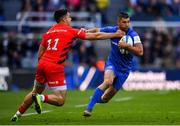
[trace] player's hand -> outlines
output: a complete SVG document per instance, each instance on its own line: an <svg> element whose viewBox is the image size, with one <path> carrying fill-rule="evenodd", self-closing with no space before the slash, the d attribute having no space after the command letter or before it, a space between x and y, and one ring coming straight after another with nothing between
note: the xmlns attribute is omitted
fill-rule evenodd
<svg viewBox="0 0 180 126"><path fill-rule="evenodd" d="M125 35L125 32L121 30L117 30L115 34L116 34L118 38L120 38Z"/></svg>
<svg viewBox="0 0 180 126"><path fill-rule="evenodd" d="M130 45L125 42L122 42L122 41L118 43L119 48L124 49L128 49L128 48Z"/></svg>
<svg viewBox="0 0 180 126"><path fill-rule="evenodd" d="M87 29L83 28L80 29L80 30L87 33L89 31Z"/></svg>

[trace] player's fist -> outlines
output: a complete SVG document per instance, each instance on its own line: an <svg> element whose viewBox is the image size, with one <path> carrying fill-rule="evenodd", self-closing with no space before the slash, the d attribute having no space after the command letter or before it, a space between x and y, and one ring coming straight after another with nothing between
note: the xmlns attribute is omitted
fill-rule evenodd
<svg viewBox="0 0 180 126"><path fill-rule="evenodd" d="M116 36L120 38L125 35L125 32L121 30L117 30L115 34L118 35Z"/></svg>
<svg viewBox="0 0 180 126"><path fill-rule="evenodd" d="M125 42L120 41L118 44L119 48L122 49L126 49L130 46L132 45L130 45Z"/></svg>
<svg viewBox="0 0 180 126"><path fill-rule="evenodd" d="M87 29L83 28L80 29L80 30L87 33L89 31Z"/></svg>

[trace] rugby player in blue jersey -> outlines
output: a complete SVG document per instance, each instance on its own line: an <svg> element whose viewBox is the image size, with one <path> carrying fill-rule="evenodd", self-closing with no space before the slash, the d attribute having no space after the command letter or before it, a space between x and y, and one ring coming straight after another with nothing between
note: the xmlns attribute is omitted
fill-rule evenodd
<svg viewBox="0 0 180 126"><path fill-rule="evenodd" d="M139 35L131 28L130 27L130 18L128 14L123 12L122 12L118 15L118 19L117 22L118 26L110 26L102 28L93 28L86 31L89 32L106 32L110 33L118 31L116 30L121 30L125 32L127 36L131 37L133 44L133 45L128 44L126 41L120 42L120 38L112 38L111 41L111 49L110 53L106 62L105 68L104 79L103 83L99 85L96 89L89 102L87 107L84 111L83 115L87 117L87 116L91 116L93 108L96 103L107 103L119 90L128 77L133 65L133 55L140 56L144 55L143 54L143 46L140 39ZM125 51L121 51L122 49L127 50ZM128 50L128 53L124 53L127 52Z"/></svg>

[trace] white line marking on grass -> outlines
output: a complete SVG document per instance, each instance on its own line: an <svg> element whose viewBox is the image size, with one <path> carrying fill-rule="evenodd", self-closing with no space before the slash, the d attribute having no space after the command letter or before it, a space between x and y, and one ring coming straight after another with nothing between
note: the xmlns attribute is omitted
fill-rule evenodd
<svg viewBox="0 0 180 126"><path fill-rule="evenodd" d="M132 99L132 97L125 97L116 99L114 100L117 102L127 101ZM86 107L88 105L86 104L78 104L80 105L75 105L75 109L76 108ZM98 105L100 103L95 103Z"/></svg>
<svg viewBox="0 0 180 126"><path fill-rule="evenodd" d="M116 102L128 101L134 98L131 97L125 97L121 98L115 99Z"/></svg>
<svg viewBox="0 0 180 126"><path fill-rule="evenodd" d="M78 113L80 112L68 112L68 114L71 114Z"/></svg>
<svg viewBox="0 0 180 126"><path fill-rule="evenodd" d="M21 115L23 116L27 116L34 115L38 114L35 112L33 113L28 113ZM54 111L52 110L48 110L46 111L42 111L42 113L48 113Z"/></svg>
<svg viewBox="0 0 180 126"><path fill-rule="evenodd" d="M75 105L75 108L86 107L88 105L86 104L78 104L80 105Z"/></svg>

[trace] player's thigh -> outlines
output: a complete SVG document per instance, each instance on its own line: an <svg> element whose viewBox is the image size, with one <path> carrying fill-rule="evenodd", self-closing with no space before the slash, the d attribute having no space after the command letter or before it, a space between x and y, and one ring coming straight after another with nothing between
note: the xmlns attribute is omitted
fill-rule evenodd
<svg viewBox="0 0 180 126"><path fill-rule="evenodd" d="M44 70L37 72L36 73L34 82L33 93L36 93L41 94L44 90L45 88L46 78L43 72L42 71Z"/></svg>
<svg viewBox="0 0 180 126"><path fill-rule="evenodd" d="M46 68L45 70L45 74L47 79L48 86L50 87L61 86L65 86L66 84L65 85L65 80L64 67L58 64L51 63L51 64L49 63Z"/></svg>
<svg viewBox="0 0 180 126"><path fill-rule="evenodd" d="M103 83L109 86L112 85L115 77L114 71L112 70L106 70L104 74L104 82Z"/></svg>
<svg viewBox="0 0 180 126"><path fill-rule="evenodd" d="M66 98L67 90L64 90L60 91L53 91L53 94L64 99Z"/></svg>
<svg viewBox="0 0 180 126"><path fill-rule="evenodd" d="M103 83L99 86L100 89L105 90L106 89L113 84L113 81L115 77L114 72L113 70L106 70L104 74L104 79Z"/></svg>
<svg viewBox="0 0 180 126"><path fill-rule="evenodd" d="M106 70L104 74L104 80L109 80L113 82L113 81L115 77L114 71L112 70Z"/></svg>
<svg viewBox="0 0 180 126"><path fill-rule="evenodd" d="M38 63L38 66L36 71L35 76L34 84L33 91L37 93L42 92L45 88L45 84L47 81L44 71L45 67L45 65L42 61Z"/></svg>
<svg viewBox="0 0 180 126"><path fill-rule="evenodd" d="M127 73L125 72L120 72L119 72L117 77L116 75L116 79L115 77L113 84L113 88L117 90L117 91L122 88L122 87L129 75L128 71Z"/></svg>
<svg viewBox="0 0 180 126"><path fill-rule="evenodd" d="M33 88L32 93L36 93L40 94L45 90L45 86L40 86L34 85Z"/></svg>
<svg viewBox="0 0 180 126"><path fill-rule="evenodd" d="M115 70L116 72L116 69L114 65L108 60L106 63L105 67L104 80L105 81L110 81L112 83L116 75Z"/></svg>

